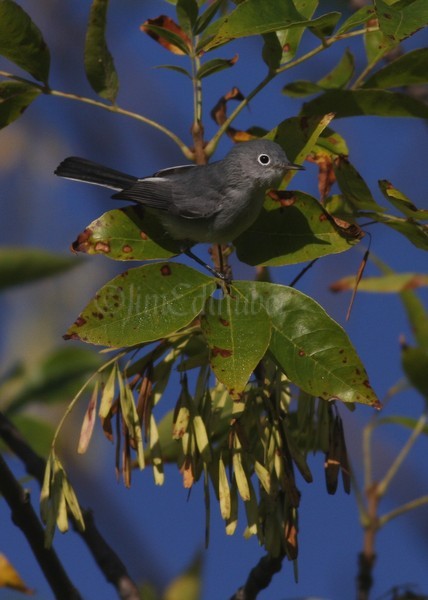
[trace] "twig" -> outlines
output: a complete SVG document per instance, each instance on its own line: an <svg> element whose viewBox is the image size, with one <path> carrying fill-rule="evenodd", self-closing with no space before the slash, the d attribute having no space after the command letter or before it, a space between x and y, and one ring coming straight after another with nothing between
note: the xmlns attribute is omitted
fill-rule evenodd
<svg viewBox="0 0 428 600"><path fill-rule="evenodd" d="M24 490L17 481L0 454L0 492L4 497L11 510L12 521L22 531L30 546L56 598L60 600L80 600L81 596L70 580L55 552L52 548L44 548L44 530L30 502L29 493Z"/></svg>
<svg viewBox="0 0 428 600"><path fill-rule="evenodd" d="M266 554L250 572L247 580L244 586L238 589L236 593L229 600L255 600L257 597L259 592L268 587L274 575L281 570L283 560L285 556L273 557Z"/></svg>
<svg viewBox="0 0 428 600"><path fill-rule="evenodd" d="M130 577L124 565L118 556L105 540L97 528L94 521L92 511L88 510L83 510L85 526L85 531L81 532L75 527L76 533L81 536L90 550L95 560L108 581L114 585L118 592L119 596L122 600L140 600L140 596L136 585ZM43 480L46 462L34 452L12 423L8 420L6 416L0 413L0 436L7 445L22 462L27 472L35 478L41 487ZM44 533L42 528L42 547L44 544Z"/></svg>
<svg viewBox="0 0 428 600"><path fill-rule="evenodd" d="M423 431L427 422L427 415L424 411L419 418L414 429L400 452L397 456L384 477L378 485L378 491L379 497L382 497L386 492L392 480L408 455L411 449L419 436Z"/></svg>
<svg viewBox="0 0 428 600"><path fill-rule="evenodd" d="M381 527L394 518L424 505L428 504L428 496L426 495L413 500L406 503L392 510L379 518L379 527Z"/></svg>
<svg viewBox="0 0 428 600"><path fill-rule="evenodd" d="M173 142L177 144L187 159L193 160L193 153L179 137L166 127L155 121L138 113L133 112L120 107L116 104L109 104L90 98L76 94L52 89L46 86L41 85L28 79L23 78L2 70L0 70L0 76L17 81L19 81L38 89L44 94L76 101L95 106L104 110L133 118L160 131L170 138Z"/></svg>

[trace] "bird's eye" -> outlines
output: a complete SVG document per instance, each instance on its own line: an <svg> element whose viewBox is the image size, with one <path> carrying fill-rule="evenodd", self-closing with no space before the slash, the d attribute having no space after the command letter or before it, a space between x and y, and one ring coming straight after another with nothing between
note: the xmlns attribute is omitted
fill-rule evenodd
<svg viewBox="0 0 428 600"><path fill-rule="evenodd" d="M270 157L266 154L260 154L258 157L258 161L261 165L265 166L269 164L271 161Z"/></svg>

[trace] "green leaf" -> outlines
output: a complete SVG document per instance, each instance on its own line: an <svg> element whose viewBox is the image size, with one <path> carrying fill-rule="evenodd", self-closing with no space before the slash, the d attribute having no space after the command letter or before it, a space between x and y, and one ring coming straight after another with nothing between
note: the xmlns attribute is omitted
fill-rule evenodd
<svg viewBox="0 0 428 600"><path fill-rule="evenodd" d="M317 85L324 89L336 89L345 87L352 77L354 72L355 66L353 54L347 49L346 49L338 64L325 76L317 81Z"/></svg>
<svg viewBox="0 0 428 600"><path fill-rule="evenodd" d="M390 47L396 46L403 40L411 36L417 31L428 24L428 3L424 0L416 0L410 4L400 2L393 4L388 4L382 0L375 0L376 13L379 21L379 28L389 40Z"/></svg>
<svg viewBox="0 0 428 600"><path fill-rule="evenodd" d="M237 53L233 58L229 59L213 59L206 62L199 68L196 75L199 80L205 77L221 71L228 68L232 67L236 63L238 59Z"/></svg>
<svg viewBox="0 0 428 600"><path fill-rule="evenodd" d="M105 38L108 0L93 0L91 7L85 43L84 63L87 78L94 91L100 96L114 103L117 95L119 86L117 73L115 69L113 58L107 46Z"/></svg>
<svg viewBox="0 0 428 600"><path fill-rule="evenodd" d="M125 208L108 211L95 220L81 233L73 244L73 250L90 254L102 254L113 260L140 260L163 259L169 258L180 253L182 244L166 235L158 220L147 212L142 211L140 207L130 206Z"/></svg>
<svg viewBox="0 0 428 600"><path fill-rule="evenodd" d="M268 133L265 138L273 140L282 146L291 160L301 165L308 155L312 151L318 140L333 118L335 114L330 113L323 116L316 115L312 118L300 117L294 117L286 119ZM288 183L294 176L296 171L290 171L283 180Z"/></svg>
<svg viewBox="0 0 428 600"><path fill-rule="evenodd" d="M101 365L100 357L91 350L86 348L68 347L62 346L33 364L23 366L19 374L5 381L2 387L2 397L6 400L8 415L16 414L20 408L36 402L46 405L65 401L75 394L88 376Z"/></svg>
<svg viewBox="0 0 428 600"><path fill-rule="evenodd" d="M2 247L0 250L0 290L14 286L29 283L64 272L82 263L71 257L63 256L58 254L35 248L15 247Z"/></svg>
<svg viewBox="0 0 428 600"><path fill-rule="evenodd" d="M316 18L313 20L308 22L308 29L315 35L321 39L330 36L333 32L337 24L341 17L341 13L337 12L331 12Z"/></svg>
<svg viewBox="0 0 428 600"><path fill-rule="evenodd" d="M272 323L272 334L269 350L274 360L292 382L311 395L320 397L326 400L338 399L344 402L354 402L366 404L379 408L380 403L370 385L366 371L350 341L346 333L324 310L319 304L309 297L293 288L264 282L236 282L234 286L248 298L252 297L253 314L257 312L257 307L266 311Z"/></svg>
<svg viewBox="0 0 428 600"><path fill-rule="evenodd" d="M414 117L428 119L428 105L406 94L382 90L371 90L361 89L359 90L330 90L303 105L301 113L309 116L323 114L330 111L335 113L336 118L367 115L397 117Z"/></svg>
<svg viewBox="0 0 428 600"><path fill-rule="evenodd" d="M398 190L387 180L380 180L378 183L381 190L387 200L405 216L411 219L428 220L428 209L418 209L403 193Z"/></svg>
<svg viewBox="0 0 428 600"><path fill-rule="evenodd" d="M182 264L170 263L154 263L131 269L114 278L101 288L66 333L65 339L77 339L85 342L112 347L132 346L141 343L160 339L172 334L189 324L201 311L207 298L214 291L216 284L213 279Z"/></svg>
<svg viewBox="0 0 428 600"><path fill-rule="evenodd" d="M16 427L23 438L31 447L34 452L40 456L46 457L49 453L53 436L55 431L54 427L50 424L41 420L42 419L26 414L17 414L12 418L13 423Z"/></svg>
<svg viewBox="0 0 428 600"><path fill-rule="evenodd" d="M29 105L41 92L40 88L25 83L10 81L4 81L0 83L0 129L5 127L15 120L20 117Z"/></svg>
<svg viewBox="0 0 428 600"><path fill-rule="evenodd" d="M20 67L29 73L36 79L46 84L48 80L50 63L50 55L49 50L38 27L34 24L26 12L17 4L11 0L0 0L0 54Z"/></svg>
<svg viewBox="0 0 428 600"><path fill-rule="evenodd" d="M180 26L187 34L189 37L191 36L197 20L198 14L198 5L196 0L177 0L176 7L177 18Z"/></svg>
<svg viewBox="0 0 428 600"><path fill-rule="evenodd" d="M423 348L428 349L428 315L424 305L416 293L410 290L401 292L400 297L406 310L407 316L411 326L414 337L418 344Z"/></svg>
<svg viewBox="0 0 428 600"><path fill-rule="evenodd" d="M288 96L295 98L305 97L311 95L324 91L317 83L305 80L296 80L285 85L282 90L282 93Z"/></svg>
<svg viewBox="0 0 428 600"><path fill-rule="evenodd" d="M326 255L342 252L351 248L358 240L349 236L337 226L319 202L314 198L304 193L295 191L290 193L290 198L296 201L290 206L280 206L276 208L273 201L267 204L254 224L234 241L239 259L247 264L254 265L279 266L307 261Z"/></svg>
<svg viewBox="0 0 428 600"><path fill-rule="evenodd" d="M211 24L205 31L197 49L206 51L237 38L273 32L293 26L302 26L310 23L296 9L292 2L283 2L279 3L275 0L264 0L262 4L257 0L245 0L228 14Z"/></svg>
<svg viewBox="0 0 428 600"><path fill-rule="evenodd" d="M253 371L265 353L269 344L271 332L269 318L264 310L252 311L251 298L242 293L232 285L230 294L221 299L209 298L206 303L201 324L203 333L210 349L210 363L218 380L227 386L231 395L236 395L243 391Z"/></svg>
<svg viewBox="0 0 428 600"><path fill-rule="evenodd" d="M387 293L396 293L424 286L428 286L428 275L416 273L393 273L380 276L366 277L362 278L358 283L358 292L364 292ZM330 286L331 291L338 291L353 290L357 282L356 276L352 275L340 279Z"/></svg>
<svg viewBox="0 0 428 600"><path fill-rule="evenodd" d="M192 79L190 72L186 69L182 67L174 65L156 65L156 66L152 68L161 69L166 69L174 71L182 74L186 76L191 79Z"/></svg>
<svg viewBox="0 0 428 600"><path fill-rule="evenodd" d="M376 203L367 185L361 176L349 161L343 157L339 157L334 163L334 172L339 186L345 199L349 202L356 211L361 210L370 210L378 212L382 212L384 209Z"/></svg>
<svg viewBox="0 0 428 600"><path fill-rule="evenodd" d="M427 375L428 371L428 350L420 347L416 347L404 346L401 355L403 369L410 383L428 400L428 379Z"/></svg>
<svg viewBox="0 0 428 600"><path fill-rule="evenodd" d="M364 45L368 66L374 65L379 62L381 58L391 50L390 42L385 34L379 30L374 30L368 31L364 34Z"/></svg>
<svg viewBox="0 0 428 600"><path fill-rule="evenodd" d="M302 36L306 29L304 25L303 27L295 27L275 32L282 52L280 59L280 64L284 64L292 60L298 50ZM294 0L294 5L300 14L307 19L311 19L318 5L318 0Z"/></svg>
<svg viewBox="0 0 428 600"><path fill-rule="evenodd" d="M309 81L299 80L287 84L283 89L283 93L292 97L302 97L314 94L324 90L335 89L339 89L345 87L352 77L354 70L354 57L347 49L338 64L324 77L314 83Z"/></svg>
<svg viewBox="0 0 428 600"><path fill-rule="evenodd" d="M375 73L364 82L363 88L389 88L428 83L428 71L427 67L428 61L428 48L420 48L407 53L397 58Z"/></svg>
<svg viewBox="0 0 428 600"><path fill-rule="evenodd" d="M428 251L428 226L406 219L385 214L373 213L368 212L364 215L384 224L405 236L415 247Z"/></svg>
<svg viewBox="0 0 428 600"><path fill-rule="evenodd" d="M337 36L347 32L359 26L360 25L365 24L376 17L375 9L371 6L364 6L355 12L349 17L345 21L338 29L336 33Z"/></svg>
<svg viewBox="0 0 428 600"><path fill-rule="evenodd" d="M226 0L215 0L210 3L204 12L198 17L195 28L195 34L199 34L203 32L212 20L217 12L221 7L223 5L228 1Z"/></svg>

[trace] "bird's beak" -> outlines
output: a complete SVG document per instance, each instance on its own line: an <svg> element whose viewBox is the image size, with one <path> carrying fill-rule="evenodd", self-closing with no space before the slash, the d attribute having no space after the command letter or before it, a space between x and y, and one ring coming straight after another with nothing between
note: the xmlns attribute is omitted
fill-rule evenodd
<svg viewBox="0 0 428 600"><path fill-rule="evenodd" d="M289 170L305 170L305 168L304 166L293 163L289 163L286 165L286 169Z"/></svg>

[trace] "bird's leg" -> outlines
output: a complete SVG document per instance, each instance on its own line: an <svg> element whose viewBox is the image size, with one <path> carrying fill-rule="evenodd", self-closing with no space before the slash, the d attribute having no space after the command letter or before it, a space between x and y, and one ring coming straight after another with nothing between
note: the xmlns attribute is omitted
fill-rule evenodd
<svg viewBox="0 0 428 600"><path fill-rule="evenodd" d="M224 275L224 280L228 281L232 281L232 275L231 268L228 263L228 257L230 253L230 248L228 245L214 244L210 247L209 252L211 255L215 270L216 270Z"/></svg>
<svg viewBox="0 0 428 600"><path fill-rule="evenodd" d="M227 277L222 273L213 268L209 265L206 263L196 255L188 248L184 249L183 250L184 255L185 254L207 270L216 277L222 280L227 282L229 281Z"/></svg>

